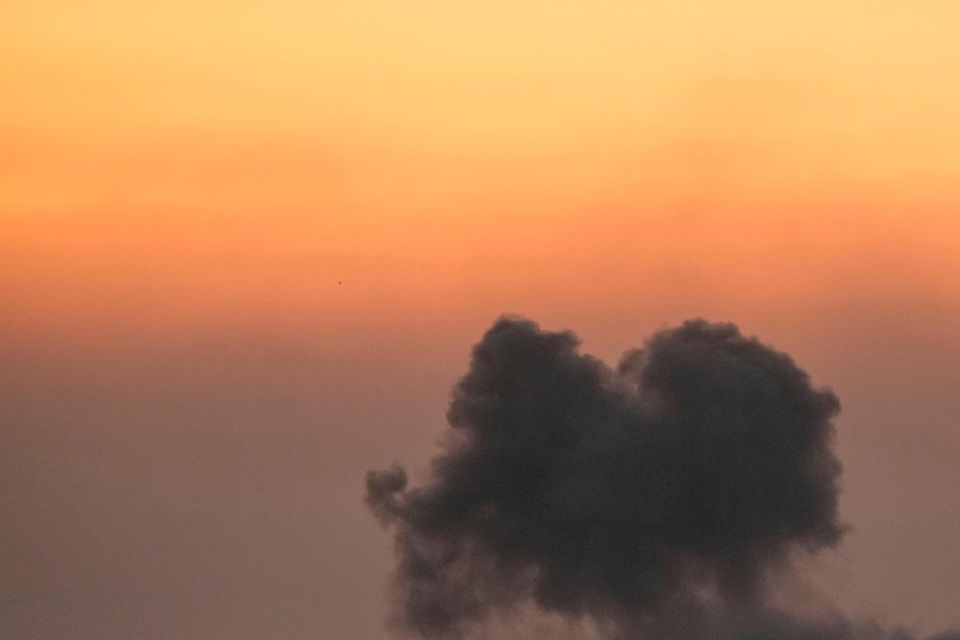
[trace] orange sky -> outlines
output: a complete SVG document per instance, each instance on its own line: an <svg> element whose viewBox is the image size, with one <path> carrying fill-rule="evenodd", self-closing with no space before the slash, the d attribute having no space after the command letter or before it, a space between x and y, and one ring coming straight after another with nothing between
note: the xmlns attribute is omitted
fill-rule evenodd
<svg viewBox="0 0 960 640"><path fill-rule="evenodd" d="M495 1L454 7L442 2L171 2L161 5L99 0L85 3L38 1L4 3L2 25L4 99L0 112L5 142L0 170L6 215L118 213L139 216L252 212L283 217L392 214L416 221L431 215L549 215L613 200L671 208L689 199L749 194L753 199L861 198L953 204L960 93L950 81L960 64L953 26L960 18L956 3L767 2L560 2L512 3Z"/></svg>
<svg viewBox="0 0 960 640"><path fill-rule="evenodd" d="M381 640L382 588L390 547L357 499L363 471L397 458L423 463L441 426L448 386L463 369L469 347L499 312L512 311L580 333L588 350L610 360L658 327L698 315L729 321L794 354L818 382L835 386L845 406L839 445L847 465L844 509L856 533L824 572L825 587L853 611L923 628L957 624L960 519L955 508L960 332L960 90L960 4L953 2L623 0L459 3L419 0L185 2L10 0L0 6L0 374L8 449L24 462L9 474L5 521L23 522L14 533L29 550L3 580L16 597L0 617L0 635L16 637L39 616L48 638L85 624L92 637L237 638L298 638L314 628L361 640ZM106 603L138 585L155 610L127 598L113 618ZM235 616L235 626L219 626L197 601L216 602ZM56 506L39 515L17 499L32 492ZM270 621L278 606L303 626L278 631ZM263 532L223 543L223 535L253 521ZM73 575L82 594L63 591L59 575ZM208 443L247 434L226 453ZM225 593L215 585L224 570L236 581ZM263 522L274 497L286 506ZM152 556L150 540L174 540ZM102 541L125 543L119 558ZM272 409L284 416L273 434Z"/></svg>
<svg viewBox="0 0 960 640"><path fill-rule="evenodd" d="M732 280L762 298L783 276L776 267L759 268L765 254L818 252L818 259L792 268L811 294L830 288L839 296L875 244L900 258L871 265L869 270L944 294L960 234L957 194L960 92L948 79L960 73L960 50L951 27L960 19L956 3L926 2L906 8L898 3L632 2L482 3L452 7L442 2L169 2L161 6L115 1L76 2L7 2L0 20L4 99L0 105L0 217L6 284L24 306L70 304L69 296L96 289L103 304L121 314L128 295L172 313L218 314L239 299L321 309L329 302L310 288L328 280L374 281L417 308L456 307L457 291L480 271L500 288L523 287L516 273L563 269L563 289L597 297L615 272L632 279L679 254L706 286L686 289L694 299ZM679 276L645 278L646 294L675 288ZM354 311L369 314L377 306L365 295Z"/></svg>

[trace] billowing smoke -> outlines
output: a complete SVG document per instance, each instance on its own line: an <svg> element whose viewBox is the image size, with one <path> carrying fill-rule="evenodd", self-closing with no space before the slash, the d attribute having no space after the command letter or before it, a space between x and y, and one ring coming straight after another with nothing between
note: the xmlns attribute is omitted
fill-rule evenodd
<svg viewBox="0 0 960 640"><path fill-rule="evenodd" d="M502 317L474 348L470 370L456 386L447 418L452 428L424 486L411 487L402 468L367 474L367 502L380 520L395 530L398 556L395 621L399 628L428 639L458 638L494 611L508 611L527 603L573 618L589 617L607 638L666 640L844 640L909 639L909 635L851 623L838 615L807 621L777 610L768 599L770 580L785 569L794 550L813 551L836 544L845 532L837 512L839 464L830 446L839 402L830 390L813 388L807 375L789 357L741 335L736 326L695 320L657 334L642 348L626 353L615 370L578 350L578 340L571 332L547 333L528 320ZM959 635L944 635L941 640L960 640Z"/></svg>

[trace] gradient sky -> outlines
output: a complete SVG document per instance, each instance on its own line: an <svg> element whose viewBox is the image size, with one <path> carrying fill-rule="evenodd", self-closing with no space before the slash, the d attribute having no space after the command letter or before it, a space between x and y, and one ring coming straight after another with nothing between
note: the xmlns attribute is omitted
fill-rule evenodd
<svg viewBox="0 0 960 640"><path fill-rule="evenodd" d="M500 312L516 312L581 335L586 350L610 361L658 328L694 316L729 321L796 357L818 383L833 386L843 402L837 445L845 467L842 511L852 530L843 546L809 569L809 599L835 597L849 612L928 631L960 623L960 511L956 492L960 477L960 268L960 4L943 1L574 1L457 3L421 0L171 2L7 0L0 7L0 548L0 636L19 639L280 640L310 638L382 640L390 542L361 504L363 474L397 460L422 470L442 429L449 387L466 366L469 348Z"/></svg>

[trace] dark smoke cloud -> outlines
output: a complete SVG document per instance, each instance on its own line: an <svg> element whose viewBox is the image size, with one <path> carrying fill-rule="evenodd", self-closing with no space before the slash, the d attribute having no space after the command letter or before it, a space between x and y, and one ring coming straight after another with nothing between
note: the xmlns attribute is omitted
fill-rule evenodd
<svg viewBox="0 0 960 640"><path fill-rule="evenodd" d="M615 370L578 350L578 340L571 332L549 333L523 318L502 317L474 348L470 370L454 389L448 419L452 429L425 485L411 488L402 468L367 474L367 501L380 521L395 528L399 563L395 578L398 626L425 638L457 638L494 611L508 611L530 600L544 610L575 618L588 615L609 638L835 640L906 640L910 636L867 625L853 625L838 615L811 622L774 610L766 596L769 579L786 566L792 550L812 551L837 544L845 530L837 514L839 464L830 447L839 401L830 390L812 388L808 376L789 357L740 334L736 326L695 320L657 334L642 348L627 353Z"/></svg>

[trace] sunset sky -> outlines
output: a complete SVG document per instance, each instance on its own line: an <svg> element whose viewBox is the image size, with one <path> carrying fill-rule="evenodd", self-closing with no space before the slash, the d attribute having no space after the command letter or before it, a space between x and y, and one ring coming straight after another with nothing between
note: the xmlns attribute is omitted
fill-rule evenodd
<svg viewBox="0 0 960 640"><path fill-rule="evenodd" d="M585 351L611 362L659 328L697 316L730 322L795 357L819 385L830 385L841 399L837 447L844 468L841 510L851 532L840 547L809 567L802 590L810 600L835 599L846 611L925 632L960 623L960 425L960 4L954 2L599 0L462 3L436 0L238 1L6 0L0 7L0 340L0 637L15 639L281 640L307 638L387 640L385 586L392 564L391 541L361 503L364 472L398 461L422 472L443 430L450 385L465 371L470 348L502 312L518 313L582 337Z"/></svg>

